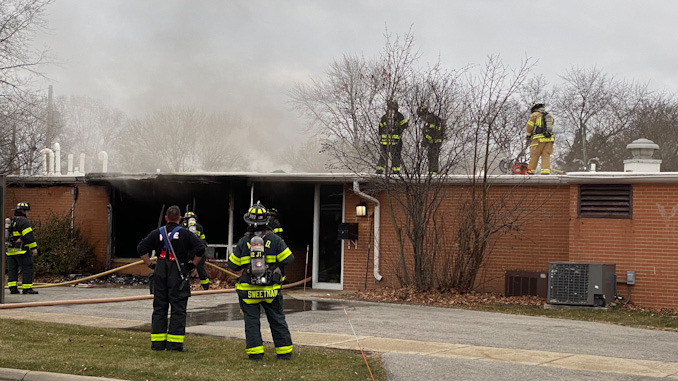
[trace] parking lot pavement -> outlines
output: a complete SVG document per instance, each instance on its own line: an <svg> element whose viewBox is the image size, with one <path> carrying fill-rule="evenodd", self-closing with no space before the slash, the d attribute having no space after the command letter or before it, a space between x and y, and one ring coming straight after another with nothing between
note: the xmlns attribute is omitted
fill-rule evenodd
<svg viewBox="0 0 678 381"><path fill-rule="evenodd" d="M445 308L341 300L337 292L295 289L285 291L286 316L295 345L302 345L357 350L358 344L346 317L347 313L360 344L367 351L382 353L389 380L463 379L468 380L504 379L535 379L540 378L578 380L637 380L663 378L678 378L678 350L676 333L570 320L523 316ZM22 308L22 318L121 328L139 328L149 325L152 305L151 299L120 303ZM244 331L235 293L200 295L195 294L188 303L188 332L224 337L244 338ZM147 294L146 289L103 289L53 288L33 297L45 298L78 299ZM17 316L13 310L0 310L0 317ZM9 303L26 300L28 296L18 295L22 298L8 298ZM264 338L270 341L270 332L264 331Z"/></svg>

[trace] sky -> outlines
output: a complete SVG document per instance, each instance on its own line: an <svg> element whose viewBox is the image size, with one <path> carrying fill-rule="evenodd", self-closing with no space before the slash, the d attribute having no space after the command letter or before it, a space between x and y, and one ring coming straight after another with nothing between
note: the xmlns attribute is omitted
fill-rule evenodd
<svg viewBox="0 0 678 381"><path fill-rule="evenodd" d="M598 68L615 77L648 83L652 89L678 93L678 28L675 23L678 13L678 2L650 0L639 1L609 0L583 1L439 0L143 0L55 0L44 15L50 29L36 36L35 47L47 47L57 64L45 66L42 70L48 78L41 86L53 85L55 95L80 95L95 98L132 116L163 105L186 104L210 111L236 112L254 128L283 137L279 144L292 144L299 139L307 125L289 105L288 91L297 83L322 77L333 61L346 54L377 58L384 45L384 32L403 35L411 29L424 63L438 61L450 69L484 63L489 55L499 55L506 64L517 66L526 56L537 61L534 72L543 75L553 84L571 67Z"/></svg>

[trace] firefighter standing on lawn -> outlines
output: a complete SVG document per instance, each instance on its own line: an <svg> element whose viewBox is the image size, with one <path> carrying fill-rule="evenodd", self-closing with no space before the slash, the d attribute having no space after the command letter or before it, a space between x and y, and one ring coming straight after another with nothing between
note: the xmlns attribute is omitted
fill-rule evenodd
<svg viewBox="0 0 678 381"><path fill-rule="evenodd" d="M182 225L190 231L197 235L203 242L207 246L204 230L203 226L197 222L198 216L193 212L186 212L183 220ZM209 276L206 271L204 266L206 259L206 255L203 255L197 265L196 270L199 276L200 284L204 290L209 290Z"/></svg>
<svg viewBox="0 0 678 381"><path fill-rule="evenodd" d="M22 278L22 294L38 294L38 291L33 290L33 278L34 274L33 265L33 257L38 256L37 243L34 237L33 230L26 216L26 211L30 211L30 206L28 202L19 202L14 212L14 217L10 219L9 224L6 228L8 237L6 237L7 243L6 258L8 269L8 286L11 294L19 294L17 283L19 269L21 270Z"/></svg>
<svg viewBox="0 0 678 381"><path fill-rule="evenodd" d="M383 174L389 158L391 159L391 170L393 174L399 173L401 169L402 135L403 131L408 127L408 121L404 118L403 114L398 111L398 103L392 99L387 102L387 111L382 117L379 124L380 146L380 155L376 169L376 174Z"/></svg>
<svg viewBox="0 0 678 381"><path fill-rule="evenodd" d="M530 145L530 161L529 159L527 174L532 175L534 174L541 157L541 175L549 175L551 171L550 168L551 161L550 157L553 152L554 141L554 137L546 131L546 123L543 116L547 114L543 103L535 103L531 108L531 114L526 126L527 139Z"/></svg>
<svg viewBox="0 0 678 381"><path fill-rule="evenodd" d="M190 295L190 271L195 268L205 250L205 245L195 234L180 226L181 214L178 206L174 205L167 209L165 217L167 224L159 229L154 229L137 245L137 250L145 264L154 271L153 302L153 309L151 331L151 349L157 351L167 350L185 352L184 342L186 321L186 311L188 299ZM159 253L157 263L152 263L148 255L153 251ZM171 306L170 316L168 325L168 310Z"/></svg>
<svg viewBox="0 0 678 381"><path fill-rule="evenodd" d="M250 360L263 360L264 350L260 327L260 316L262 306L266 314L274 342L277 358L283 360L291 360L293 347L290 333L285 318L283 310L283 299L281 291L282 284L285 278L284 266L291 263L294 259L292 252L281 238L268 229L269 216L265 207L259 203L251 206L244 216L244 220L248 225L247 233L239 240L233 253L229 257L227 264L234 271L244 270L237 281L236 288L239 299L240 307L244 315L246 342L246 352Z"/></svg>

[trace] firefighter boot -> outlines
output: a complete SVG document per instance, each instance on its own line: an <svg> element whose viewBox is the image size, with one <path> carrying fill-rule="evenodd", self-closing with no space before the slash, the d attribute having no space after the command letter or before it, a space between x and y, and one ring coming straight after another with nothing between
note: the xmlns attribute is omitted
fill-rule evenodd
<svg viewBox="0 0 678 381"><path fill-rule="evenodd" d="M19 292L17 286L11 286L10 288L9 286L10 294L19 294Z"/></svg>
<svg viewBox="0 0 678 381"><path fill-rule="evenodd" d="M209 283L204 283L206 284L202 284L202 288L205 290L209 290Z"/></svg>
<svg viewBox="0 0 678 381"><path fill-rule="evenodd" d="M38 291L35 290L31 288L26 288L28 289L23 289L22 292L24 294L38 294Z"/></svg>

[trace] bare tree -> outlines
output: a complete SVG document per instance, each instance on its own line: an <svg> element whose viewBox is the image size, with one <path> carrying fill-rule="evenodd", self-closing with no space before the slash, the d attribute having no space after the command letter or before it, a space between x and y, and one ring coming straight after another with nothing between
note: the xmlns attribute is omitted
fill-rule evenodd
<svg viewBox="0 0 678 381"><path fill-rule="evenodd" d="M126 138L123 133L128 119L124 113L116 109L109 108L100 101L89 97L73 95L69 97L62 96L57 98L55 109L63 126L57 136L57 141L61 144L62 152L78 156L83 152L89 160L87 168L78 168L82 172L93 170L95 159L101 151L106 151L111 159L109 163L109 170L121 170L120 163L117 158L124 154L117 150L122 140Z"/></svg>
<svg viewBox="0 0 678 381"><path fill-rule="evenodd" d="M43 13L52 0L5 0L0 3L0 123L0 145L2 149L0 171L18 173L19 169L32 166L38 154L37 150L45 136L41 128L44 113L40 110L44 104L42 99L29 91L29 81L39 73L38 68L45 60L45 51L35 51L30 45L35 32L45 26Z"/></svg>
<svg viewBox="0 0 678 381"><path fill-rule="evenodd" d="M569 69L563 77L565 84L557 96L558 133L557 140L566 146L565 155L560 157L561 164L569 170L587 167L594 156L603 164L613 161L602 154L623 132L632 128L631 118L642 102L650 93L645 85L619 80L595 67L590 69L576 68Z"/></svg>
<svg viewBox="0 0 678 381"><path fill-rule="evenodd" d="M532 66L529 59L523 61L517 70L513 70L504 64L498 56L490 56L478 73L470 73L467 77L467 86L468 94L464 118L472 137L465 148L466 162L471 164L469 189L461 189L459 197L464 201L460 203L459 216L460 220L456 236L456 254L450 263L448 277L439 282L447 288L453 288L462 293L473 290L479 270L490 251L492 241L498 233L516 228L526 217L528 209L522 205L505 201L511 192L489 194L494 182L488 173L498 160L498 153L505 149L514 150L516 146L522 146L524 138L525 106L520 100L520 89L525 82Z"/></svg>
<svg viewBox="0 0 678 381"><path fill-rule="evenodd" d="M290 145L283 154L279 154L279 162L284 164L289 172L321 173L326 171L329 161L331 157L325 153L321 152L322 148L320 143L316 138L312 138L298 144Z"/></svg>
<svg viewBox="0 0 678 381"><path fill-rule="evenodd" d="M208 114L191 107L175 106L166 106L160 110L152 112L141 118L132 119L124 131L125 138L121 140L119 150L125 154L120 156L124 163L124 168L130 171L154 171L159 170L165 172L219 171L237 170L243 167L239 146L239 140L232 139L232 133L235 129L234 120L226 114Z"/></svg>
<svg viewBox="0 0 678 381"><path fill-rule="evenodd" d="M412 285L421 290L452 285L463 291L471 290L493 234L514 225L516 216L505 208L495 210L488 197L489 186L488 169L495 165L498 148L517 149L511 145L511 140L523 142L524 133L513 133L523 128L525 117L522 111L527 108L515 98L531 67L527 61L514 73L496 57L492 57L478 75L469 73L469 68L447 71L438 63L421 70L417 66L419 55L415 50L413 35L395 38L387 34L385 50L377 61L346 57L334 63L325 80L315 80L311 86L299 86L292 95L293 102L305 116L309 116L315 133L323 140L326 151L344 168L369 179L363 188L374 194L383 193L396 236L399 253L396 268L396 275L401 285ZM443 266L447 274L440 273L435 264L449 259L442 232L451 222L437 215L444 197L445 177L459 172L472 174L466 213L459 231L460 246L452 268ZM397 99L404 113L410 115L408 128L403 132L402 171L386 171L384 175L371 175L379 154L378 122L385 109L386 100ZM418 115L420 107L425 107L443 121L446 129L440 152L440 161L437 176L426 170L429 158L424 141L427 124Z"/></svg>

